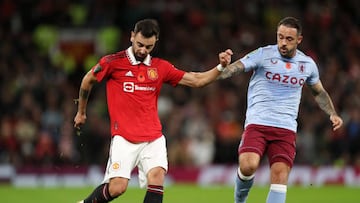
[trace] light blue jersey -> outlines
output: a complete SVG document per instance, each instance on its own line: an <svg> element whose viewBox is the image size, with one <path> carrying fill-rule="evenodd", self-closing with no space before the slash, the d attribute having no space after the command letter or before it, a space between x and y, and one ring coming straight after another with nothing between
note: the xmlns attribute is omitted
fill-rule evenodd
<svg viewBox="0 0 360 203"><path fill-rule="evenodd" d="M249 84L248 91L248 96L246 117L245 126L252 124L257 124L288 129L296 132L297 128L297 119L303 84L313 85L319 81L319 75L318 68L313 59L298 50L293 58L285 58L281 56L276 45L267 46L259 48L239 60L244 64L246 72L253 71Z"/></svg>

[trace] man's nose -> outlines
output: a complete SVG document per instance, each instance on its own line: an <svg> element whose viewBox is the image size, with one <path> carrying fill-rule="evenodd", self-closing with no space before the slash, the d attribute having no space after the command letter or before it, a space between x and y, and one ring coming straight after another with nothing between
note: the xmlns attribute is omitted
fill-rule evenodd
<svg viewBox="0 0 360 203"><path fill-rule="evenodd" d="M280 39L280 44L282 45L286 45L287 44L286 39Z"/></svg>
<svg viewBox="0 0 360 203"><path fill-rule="evenodd" d="M140 48L140 53L142 54L146 54L147 52L146 48Z"/></svg>

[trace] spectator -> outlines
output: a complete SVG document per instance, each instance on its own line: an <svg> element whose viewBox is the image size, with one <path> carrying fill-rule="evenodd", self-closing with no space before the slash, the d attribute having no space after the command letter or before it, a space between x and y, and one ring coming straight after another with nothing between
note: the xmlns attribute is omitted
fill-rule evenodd
<svg viewBox="0 0 360 203"><path fill-rule="evenodd" d="M333 93L334 102L342 115L349 117L345 124L347 128L343 135L346 142L353 145L348 151L351 165L359 153L355 146L360 142L349 138L358 137L355 129L357 121L349 115L359 107L360 68L359 64L360 42L359 36L360 0L336 1L299 1L291 4L283 3L266 4L262 1L235 1L217 2L204 0L194 1L164 1L160 0L150 3L144 0L136 1L119 1L110 0L106 5L100 0L79 2L81 9L80 23L74 20L73 3L69 1L16 1L5 0L0 3L0 99L1 109L0 117L5 133L1 137L0 163L13 163L22 164L20 157L29 156L24 154L28 150L15 152L14 149L21 149L24 143L16 138L17 121L21 119L19 112L26 111L36 133L32 145L37 142L39 132L43 130L41 119L49 115L50 107L45 98L51 88L58 94L55 107L50 112L56 112L56 130L52 131L54 142L63 142L67 121L59 119L67 114L74 114L74 109L70 112L66 108L75 108L68 102L77 97L76 87L78 79L85 71L81 65L75 65L73 72L67 72L59 67L48 53L52 54L57 46L46 44L52 49L42 52L33 40L35 30L43 25L50 25L56 32L48 42L54 43L60 31L85 28L95 31L114 25L122 35L115 44L121 49L126 45L129 37L126 33L131 29L134 22L141 18L150 16L159 19L163 31L161 37L163 42L154 52L173 62L180 67L194 68L201 64L205 67L215 62L207 53L216 53L232 44L236 55L241 56L251 48L273 40L273 24L281 17L290 13L301 17L306 25L304 32L306 39L300 47L322 67L321 77L326 81L323 85ZM226 110L219 103L223 98L223 92L227 91L229 83L237 89L243 87L246 75L236 80L232 79L226 82L218 82L200 94L195 90L178 88L174 92L162 91L172 105L161 118L164 122L164 133L169 136L169 151L182 151L183 147L189 147L183 128L188 115L196 112L191 108L187 108L192 103L200 100L204 105L200 106L201 117L205 117L201 122L218 135L215 127L223 124L220 119ZM302 157L301 163L312 164L331 164L335 160L328 160L324 154L333 154L332 149L322 145L328 135L323 124L319 123L308 127L309 118L316 118L318 114L311 95L304 91L300 114L299 139L304 139L304 146L314 146L313 151L316 158L309 159ZM236 94L235 104L229 111L243 116L246 92ZM181 154L173 157L174 163L169 156L169 163L196 165L191 159L191 154ZM88 164L91 160L77 160L77 153L92 153L92 144L87 143L82 149L70 155L81 164ZM97 121L106 123L105 108L99 104ZM107 143L99 132L91 134L97 137L106 148ZM80 146L81 137L73 136L73 144ZM61 149L57 149L54 159L60 161ZM4 136L10 144L5 147L3 142ZM104 92L104 88L97 88L98 95ZM240 117L234 121L241 124L244 118ZM267 28L262 32L259 31L259 26ZM35 150L30 150L30 156L34 156ZM231 164L237 161L226 160ZM213 156L215 162L221 162ZM97 159L95 163L103 163ZM93 57L99 57L95 52ZM178 48L183 50L180 54ZM88 129L90 134L93 129Z"/></svg>

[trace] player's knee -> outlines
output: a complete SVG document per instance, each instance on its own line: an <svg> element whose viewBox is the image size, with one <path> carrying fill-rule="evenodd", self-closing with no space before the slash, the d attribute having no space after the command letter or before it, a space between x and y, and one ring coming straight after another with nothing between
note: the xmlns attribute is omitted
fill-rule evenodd
<svg viewBox="0 0 360 203"><path fill-rule="evenodd" d="M118 178L114 178L116 179L112 179L109 184L109 193L111 196L111 197L115 198L121 195L126 192L127 186L127 180L125 180Z"/></svg>
<svg viewBox="0 0 360 203"><path fill-rule="evenodd" d="M239 167L242 174L246 176L250 176L253 175L256 171L258 167L258 162L252 160L248 161L250 160L242 160L244 161L240 161Z"/></svg>
<svg viewBox="0 0 360 203"><path fill-rule="evenodd" d="M164 169L160 167L157 167L150 170L147 175L148 180L148 184L157 185L163 185L166 172L165 169Z"/></svg>
<svg viewBox="0 0 360 203"><path fill-rule="evenodd" d="M239 161L240 171L243 175L248 176L250 176L254 174L257 169L259 165L259 162L257 158L251 158L244 156L245 157L240 157Z"/></svg>
<svg viewBox="0 0 360 203"><path fill-rule="evenodd" d="M257 166L255 165L249 165L241 164L240 167L240 172L245 176L249 176L253 175L256 171L257 170Z"/></svg>
<svg viewBox="0 0 360 203"><path fill-rule="evenodd" d="M260 160L260 156L256 153L252 152L246 152L239 155L239 165L240 171L243 175L248 176L249 176L253 175L256 171L259 165Z"/></svg>

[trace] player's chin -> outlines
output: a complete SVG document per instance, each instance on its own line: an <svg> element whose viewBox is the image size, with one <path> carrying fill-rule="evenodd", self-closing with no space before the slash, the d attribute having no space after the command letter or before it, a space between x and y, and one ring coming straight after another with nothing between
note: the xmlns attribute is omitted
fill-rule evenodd
<svg viewBox="0 0 360 203"><path fill-rule="evenodd" d="M291 55L288 50L280 50L280 55L286 58L289 58Z"/></svg>
<svg viewBox="0 0 360 203"><path fill-rule="evenodd" d="M148 55L140 54L136 54L135 56L136 60L141 61L143 61L146 57Z"/></svg>

